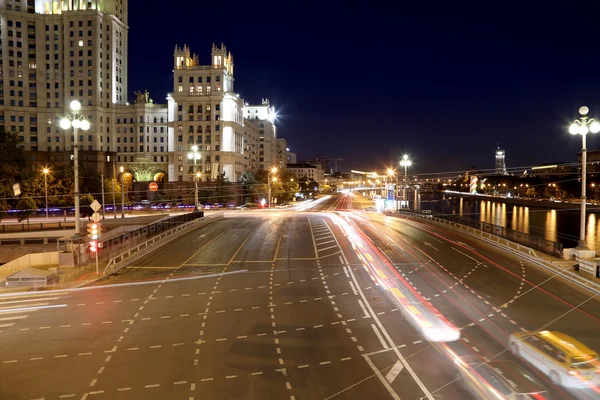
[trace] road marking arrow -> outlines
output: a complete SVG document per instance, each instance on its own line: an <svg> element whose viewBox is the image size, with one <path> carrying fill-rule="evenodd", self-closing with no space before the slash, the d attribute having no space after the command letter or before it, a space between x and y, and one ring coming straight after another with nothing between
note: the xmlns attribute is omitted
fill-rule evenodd
<svg viewBox="0 0 600 400"><path fill-rule="evenodd" d="M425 245L430 247L436 250L437 251L439 251L439 249L438 249L429 243L428 242L424 242Z"/></svg>
<svg viewBox="0 0 600 400"><path fill-rule="evenodd" d="M385 377L386 380L390 383L392 383L398 375L403 369L404 367L400 360L398 360L391 369Z"/></svg>

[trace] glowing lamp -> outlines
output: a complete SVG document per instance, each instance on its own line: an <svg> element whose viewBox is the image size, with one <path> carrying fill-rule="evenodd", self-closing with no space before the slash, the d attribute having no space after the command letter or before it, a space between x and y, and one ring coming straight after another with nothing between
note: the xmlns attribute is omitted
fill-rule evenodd
<svg viewBox="0 0 600 400"><path fill-rule="evenodd" d="M65 118L64 118L60 120L60 125L62 129L69 129L71 125L69 120Z"/></svg>
<svg viewBox="0 0 600 400"><path fill-rule="evenodd" d="M571 124L569 128L569 133L575 135L579 133L579 125L574 123L575 124Z"/></svg>

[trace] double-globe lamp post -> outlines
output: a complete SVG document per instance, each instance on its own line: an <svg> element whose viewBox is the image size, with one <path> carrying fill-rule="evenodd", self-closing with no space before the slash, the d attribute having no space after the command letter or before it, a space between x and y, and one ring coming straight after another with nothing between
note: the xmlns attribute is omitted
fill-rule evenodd
<svg viewBox="0 0 600 400"><path fill-rule="evenodd" d="M588 250L585 241L586 213L586 187L587 161L586 136L589 132L594 133L600 132L600 124L592 118L588 117L589 109L586 105L579 108L580 118L575 120L569 127L569 132L573 135L579 134L582 138L582 170L581 181L582 185L581 194L580 236L577 248L581 250Z"/></svg>
<svg viewBox="0 0 600 400"><path fill-rule="evenodd" d="M400 166L405 168L404 169L405 173L404 175L405 181L403 195L403 200L407 202L407 207L408 205L407 196L408 180L407 175L407 171L408 167L412 165L412 162L409 160L408 155L405 154L400 162Z"/></svg>
<svg viewBox="0 0 600 400"><path fill-rule="evenodd" d="M79 204L80 200L79 189L78 162L78 130L80 129L86 131L90 129L90 124L82 115L78 114L81 108L81 103L74 99L70 104L70 108L71 112L64 118L60 120L60 127L66 130L72 128L74 132L73 140L74 162L74 186L75 208L75 235L79 237L80 231L80 209Z"/></svg>
<svg viewBox="0 0 600 400"><path fill-rule="evenodd" d="M198 194L198 182L199 174L197 170L197 160L201 159L201 155L198 151L198 145L193 145L190 152L188 154L188 159L193 160L194 170L195 195L194 209L196 212L199 211L198 201L199 203Z"/></svg>

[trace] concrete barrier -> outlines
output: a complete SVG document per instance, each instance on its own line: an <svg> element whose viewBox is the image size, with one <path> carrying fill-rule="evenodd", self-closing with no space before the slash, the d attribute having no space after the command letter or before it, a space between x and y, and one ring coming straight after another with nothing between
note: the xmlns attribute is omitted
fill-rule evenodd
<svg viewBox="0 0 600 400"><path fill-rule="evenodd" d="M0 266L0 277L5 277L26 268L47 265L58 264L58 252L45 252L43 253L33 253L22 256L4 265Z"/></svg>

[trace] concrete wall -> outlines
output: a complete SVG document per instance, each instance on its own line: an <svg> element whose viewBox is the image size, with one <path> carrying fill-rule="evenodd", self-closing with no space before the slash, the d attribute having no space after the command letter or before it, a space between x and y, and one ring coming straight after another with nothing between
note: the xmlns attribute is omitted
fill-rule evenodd
<svg viewBox="0 0 600 400"><path fill-rule="evenodd" d="M4 277L28 267L34 267L44 265L56 264L58 267L58 252L53 252L36 253L25 255L4 265L0 266L0 277Z"/></svg>
<svg viewBox="0 0 600 400"><path fill-rule="evenodd" d="M54 244L38 245L22 245L24 246L16 245L2 245L0 248L0 264L8 263L18 258L26 255L32 253L40 253L53 251L57 251L57 246L54 242Z"/></svg>

